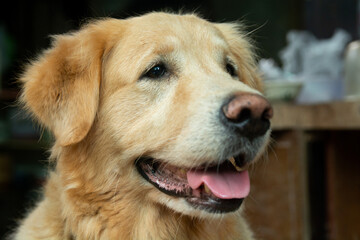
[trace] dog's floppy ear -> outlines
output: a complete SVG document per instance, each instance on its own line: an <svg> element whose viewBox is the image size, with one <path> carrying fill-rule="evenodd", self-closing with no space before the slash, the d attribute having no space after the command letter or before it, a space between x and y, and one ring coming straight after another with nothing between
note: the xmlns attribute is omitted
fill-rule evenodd
<svg viewBox="0 0 360 240"><path fill-rule="evenodd" d="M238 65L241 79L243 81L247 84L256 89L262 91L262 86L259 75L257 71L257 66L256 66L254 49L251 41L245 33L243 25L239 23L221 23L216 25L221 32L225 38L229 45L232 53L235 57L236 63Z"/></svg>
<svg viewBox="0 0 360 240"><path fill-rule="evenodd" d="M99 92L102 70L103 59L111 47L110 35L114 35L120 29L115 29L114 25L118 20L100 20L100 21L88 24L78 31L68 34L55 36L51 47L41 55L38 59L27 66L24 73L20 79L23 85L23 91L20 99L38 120L52 131L57 141L63 146L74 144L82 140L86 136L92 125L98 108Z"/></svg>

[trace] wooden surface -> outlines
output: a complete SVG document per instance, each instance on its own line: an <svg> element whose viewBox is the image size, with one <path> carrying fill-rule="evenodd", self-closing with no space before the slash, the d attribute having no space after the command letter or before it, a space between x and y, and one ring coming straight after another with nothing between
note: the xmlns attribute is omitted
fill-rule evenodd
<svg viewBox="0 0 360 240"><path fill-rule="evenodd" d="M267 159L256 164L251 174L252 186L251 195L246 201L246 214L258 239L269 240L307 240L311 239L322 240L360 240L360 113L360 100L311 105L301 105L281 103L273 104L275 114L272 124L274 142L269 150Z"/></svg>
<svg viewBox="0 0 360 240"><path fill-rule="evenodd" d="M330 103L311 105L301 105L281 103L273 103L274 111L274 117L272 121L272 129L277 130L295 129L308 130L333 130L360 129L360 100L355 101L333 102Z"/></svg>
<svg viewBox="0 0 360 240"><path fill-rule="evenodd" d="M332 132L327 138L327 193L328 225L329 233L328 240L355 240L360 239L360 146L359 142L360 136L360 131L343 131L339 132Z"/></svg>
<svg viewBox="0 0 360 240"><path fill-rule="evenodd" d="M255 233L256 239L271 240L299 240L308 239L307 212L306 164L303 147L304 139L303 141L304 134L301 132L287 131L275 133L274 137L276 141L268 151L268 156L254 165L254 168L250 170L251 186L251 192L245 203L245 215L249 221L251 226Z"/></svg>

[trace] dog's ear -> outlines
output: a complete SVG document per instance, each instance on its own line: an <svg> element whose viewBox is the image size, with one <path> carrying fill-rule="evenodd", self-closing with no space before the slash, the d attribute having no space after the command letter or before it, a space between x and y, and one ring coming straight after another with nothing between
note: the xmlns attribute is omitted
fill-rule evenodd
<svg viewBox="0 0 360 240"><path fill-rule="evenodd" d="M112 47L110 36L119 31L115 26L119 20L102 20L88 24L78 31L69 34L54 36L52 46L40 56L37 60L32 62L26 67L25 71L20 80L23 85L23 91L20 100L25 106L40 122L51 130L55 136L56 140L63 146L67 146L79 142L86 136L92 125L95 118L98 106L100 82L101 80L103 59Z"/></svg>
<svg viewBox="0 0 360 240"><path fill-rule="evenodd" d="M238 23L221 23L216 25L219 30L220 30L230 47L230 51L235 57L236 63L239 68L239 72L241 80L252 87L260 91L264 90L263 89L258 71L257 70L254 48L251 40L245 32L242 24Z"/></svg>

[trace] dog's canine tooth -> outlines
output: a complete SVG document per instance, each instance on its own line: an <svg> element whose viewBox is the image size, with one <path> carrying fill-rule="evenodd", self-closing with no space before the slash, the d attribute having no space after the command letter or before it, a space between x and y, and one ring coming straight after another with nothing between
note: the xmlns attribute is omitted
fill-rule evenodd
<svg viewBox="0 0 360 240"><path fill-rule="evenodd" d="M211 193L211 191L207 185L205 183L204 186L204 191L209 194Z"/></svg>
<svg viewBox="0 0 360 240"><path fill-rule="evenodd" d="M228 159L239 173L241 171L244 170L240 167L236 165L236 161L235 161L234 157L231 157Z"/></svg>

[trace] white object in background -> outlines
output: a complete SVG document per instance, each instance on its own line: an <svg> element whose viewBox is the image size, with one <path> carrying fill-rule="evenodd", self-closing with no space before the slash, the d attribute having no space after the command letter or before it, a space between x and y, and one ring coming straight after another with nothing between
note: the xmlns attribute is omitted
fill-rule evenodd
<svg viewBox="0 0 360 240"><path fill-rule="evenodd" d="M348 45L345 55L345 64L344 68L345 72L345 93L347 98L360 97L360 41L354 41Z"/></svg>
<svg viewBox="0 0 360 240"><path fill-rule="evenodd" d="M277 80L276 80L272 80L268 81L264 81L264 85L265 97L272 102L277 102L281 101L290 102L294 100L298 95L302 87L303 83L300 81Z"/></svg>
<svg viewBox="0 0 360 240"><path fill-rule="evenodd" d="M297 103L316 103L334 101L343 99L344 95L344 83L343 78L344 64L343 53L347 44L351 40L351 36L346 32L344 30L338 29L330 39L321 39L321 40L314 38L312 42L308 42L308 44L302 48L299 55L301 58L302 71L298 75L304 79L304 86L297 99Z"/></svg>

